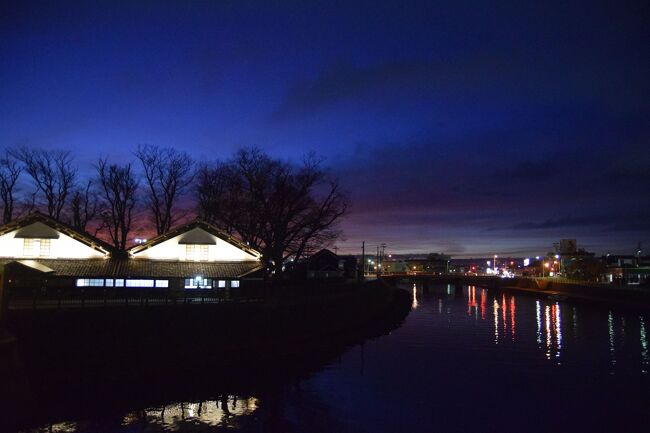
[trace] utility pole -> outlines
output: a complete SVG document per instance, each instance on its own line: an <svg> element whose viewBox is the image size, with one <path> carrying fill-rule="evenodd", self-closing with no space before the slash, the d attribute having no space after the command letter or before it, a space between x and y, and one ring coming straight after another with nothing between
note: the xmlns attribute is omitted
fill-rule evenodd
<svg viewBox="0 0 650 433"><path fill-rule="evenodd" d="M376 263L376 271L377 275L379 275L380 267L380 258L379 249L379 245L377 245Z"/></svg>
<svg viewBox="0 0 650 433"><path fill-rule="evenodd" d="M363 281L365 277L365 268L366 264L365 253L365 241L362 241L362 249L361 270L360 281Z"/></svg>

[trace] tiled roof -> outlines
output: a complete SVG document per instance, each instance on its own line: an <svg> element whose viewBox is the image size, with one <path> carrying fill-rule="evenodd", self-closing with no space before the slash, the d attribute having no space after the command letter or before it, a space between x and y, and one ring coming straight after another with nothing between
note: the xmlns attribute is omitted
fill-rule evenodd
<svg viewBox="0 0 650 433"><path fill-rule="evenodd" d="M138 259L37 259L36 262L54 270L53 276L70 277L148 278L158 277L163 278L181 278L199 275L208 278L236 278L241 277L264 268L263 264L257 261L243 262L196 262L162 261ZM5 265L16 260L10 259L0 259L0 265Z"/></svg>

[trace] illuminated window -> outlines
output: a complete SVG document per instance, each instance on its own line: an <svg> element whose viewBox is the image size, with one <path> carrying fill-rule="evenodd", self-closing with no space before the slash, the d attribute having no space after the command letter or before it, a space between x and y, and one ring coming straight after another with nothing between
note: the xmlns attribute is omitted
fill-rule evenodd
<svg viewBox="0 0 650 433"><path fill-rule="evenodd" d="M124 279L115 279L115 287L124 287Z"/></svg>
<svg viewBox="0 0 650 433"><path fill-rule="evenodd" d="M50 253L51 239L29 239L25 238L23 241L23 255L30 257L49 257Z"/></svg>
<svg viewBox="0 0 650 433"><path fill-rule="evenodd" d="M79 287L102 287L104 284L104 279L77 279L76 282L76 286Z"/></svg>
<svg viewBox="0 0 650 433"><path fill-rule="evenodd" d="M34 245L33 239L24 239L23 242L23 255L26 256L32 256L33 254L33 243Z"/></svg>
<svg viewBox="0 0 650 433"><path fill-rule="evenodd" d="M127 279L126 282L126 287L154 287L154 280L140 279Z"/></svg>
<svg viewBox="0 0 650 433"><path fill-rule="evenodd" d="M185 281L184 288L189 289L205 289L212 288L212 283L213 285L212 279L207 278L203 278L199 276L193 278L186 278Z"/></svg>
<svg viewBox="0 0 650 433"><path fill-rule="evenodd" d="M209 245L187 244L185 247L185 259L189 261L207 261L209 258Z"/></svg>
<svg viewBox="0 0 650 433"><path fill-rule="evenodd" d="M195 254L195 245L187 244L189 245L185 245L185 259L189 261L190 261L194 260Z"/></svg>
<svg viewBox="0 0 650 433"><path fill-rule="evenodd" d="M40 248L39 257L49 257L50 255L50 247L51 243L50 239L41 239L40 242Z"/></svg>
<svg viewBox="0 0 650 433"><path fill-rule="evenodd" d="M240 282L237 280L232 280L230 286L232 288L236 288L240 287Z"/></svg>
<svg viewBox="0 0 650 433"><path fill-rule="evenodd" d="M224 280L219 280L218 283L218 288L225 288L226 286L226 281Z"/></svg>
<svg viewBox="0 0 650 433"><path fill-rule="evenodd" d="M167 288L168 286L169 281L167 280L156 280L155 282L155 286L158 287L163 288Z"/></svg>
<svg viewBox="0 0 650 433"><path fill-rule="evenodd" d="M105 282L105 286L108 287L113 287L114 283L114 280L112 279L106 279Z"/></svg>
<svg viewBox="0 0 650 433"><path fill-rule="evenodd" d="M199 256L201 261L206 261L208 260L208 256L209 246L207 245L199 245Z"/></svg>

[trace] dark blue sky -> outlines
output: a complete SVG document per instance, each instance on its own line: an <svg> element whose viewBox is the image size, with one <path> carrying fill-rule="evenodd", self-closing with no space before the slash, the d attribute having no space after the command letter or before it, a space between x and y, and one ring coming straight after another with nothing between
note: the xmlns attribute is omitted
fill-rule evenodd
<svg viewBox="0 0 650 433"><path fill-rule="evenodd" d="M387 243L389 252L445 251L455 255L540 254L561 238L577 238L580 245L600 253L607 251L632 253L640 240L650 249L650 104L649 7L647 2L429 2L125 2L3 2L0 8L0 143L72 149L80 165L88 165L101 154L124 159L140 142L183 148L200 159L225 158L241 145L257 145L282 158L297 158L310 149L322 154L350 193L354 208L344 224L347 241L338 244L355 252L360 242Z"/></svg>

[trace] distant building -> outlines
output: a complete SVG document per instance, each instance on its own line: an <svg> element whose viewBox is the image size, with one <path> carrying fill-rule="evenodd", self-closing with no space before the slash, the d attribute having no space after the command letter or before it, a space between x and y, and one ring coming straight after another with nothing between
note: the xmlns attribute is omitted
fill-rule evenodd
<svg viewBox="0 0 650 433"><path fill-rule="evenodd" d="M594 257L596 253L589 252L582 248L578 248L577 239L561 239L558 247L556 251L559 256L559 261L560 265L558 271L562 272L570 267L573 261L589 259Z"/></svg>
<svg viewBox="0 0 650 433"><path fill-rule="evenodd" d="M601 257L605 266L605 273L604 277L606 282L624 285L646 285L650 284L650 256L622 255L608 255Z"/></svg>
<svg viewBox="0 0 650 433"><path fill-rule="evenodd" d="M382 272L389 273L398 273L413 272L420 273L443 274L448 272L449 268L449 264L451 257L447 255L436 253L432 253L426 258L410 258L398 260L386 260L382 262Z"/></svg>
<svg viewBox="0 0 650 433"><path fill-rule="evenodd" d="M559 245L559 254L562 255L569 255L576 254L578 250L577 246L577 242L576 239L561 239Z"/></svg>
<svg viewBox="0 0 650 433"><path fill-rule="evenodd" d="M323 249L310 256L288 267L288 273L291 278L298 279L313 279L317 280L332 279L357 279L357 258L350 255L339 255L328 249Z"/></svg>

